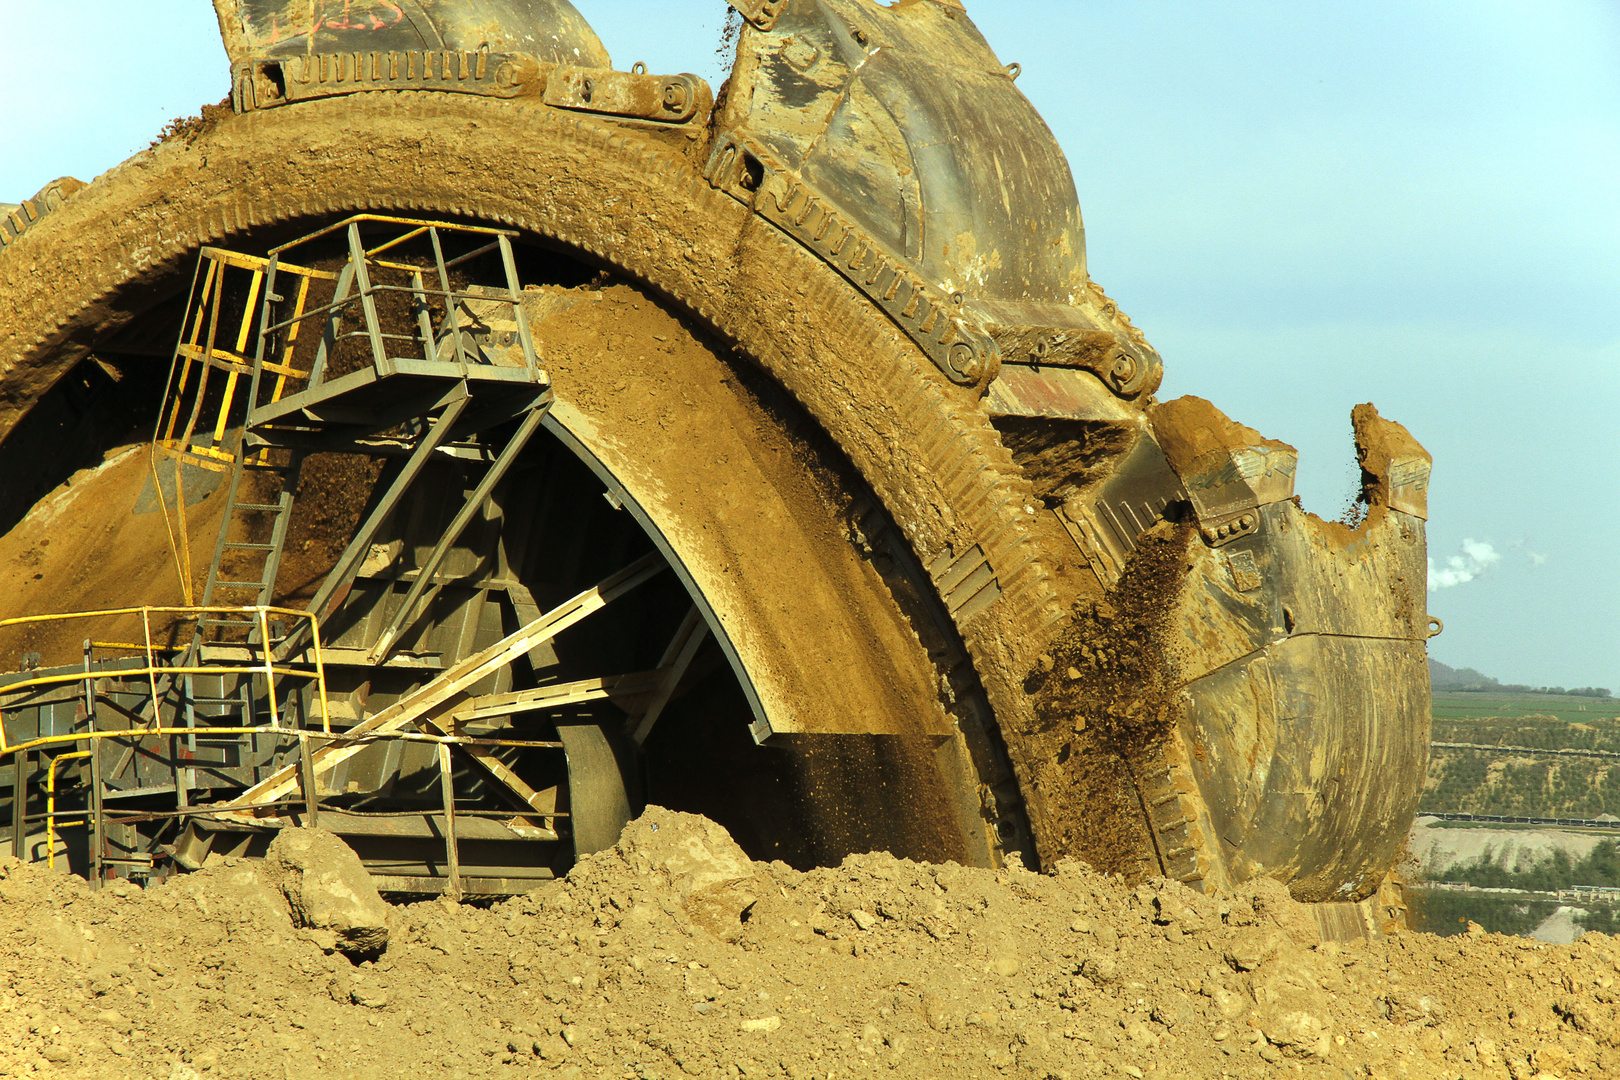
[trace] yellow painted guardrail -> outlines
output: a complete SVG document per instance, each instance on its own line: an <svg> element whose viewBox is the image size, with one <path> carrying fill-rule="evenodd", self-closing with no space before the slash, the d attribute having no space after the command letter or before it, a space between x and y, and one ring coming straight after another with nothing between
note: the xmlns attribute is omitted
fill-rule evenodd
<svg viewBox="0 0 1620 1080"><path fill-rule="evenodd" d="M54 869L54 855L56 828L55 822L57 817L55 802L57 767L62 763L68 760L91 757L92 750L84 750L59 755L51 760L47 772L46 852L48 868ZM88 817L92 811L86 810L78 813Z"/></svg>
<svg viewBox="0 0 1620 1080"><path fill-rule="evenodd" d="M116 677L121 680L146 680L151 690L151 720L121 728L96 728L94 686L84 687L90 729L9 742L0 715L0 759L10 758L16 777L13 784L13 844L20 856L28 821L24 772L29 753L70 744L89 747L53 756L46 766L46 860L53 868L58 817L83 817L99 836L104 814L97 794L90 809L60 812L56 808L57 768L67 761L88 758L95 769L100 739L117 739L134 745L144 738L167 736L251 736L298 739L300 771L310 768L311 742L365 743L388 740L437 744L448 793L448 746L562 749L559 741L485 738L401 730L331 731L318 617L307 611L266 605L174 607L144 606L0 619L0 630L28 625L140 616L143 639L141 643L88 639L84 670L34 676L0 686L0 696L13 697L28 690ZM265 676L271 721L269 726L179 726L162 724L160 676L173 688L173 677L187 674ZM211 643L219 648L259 650L262 659L247 663L201 663L201 648L192 655L192 663L160 665L153 633L153 616L177 616L159 628L167 633L213 614L252 616L240 626L257 630L259 641ZM284 726L276 701L276 678L313 679L319 707L320 729ZM269 629L271 615L308 622L312 665L295 666L275 658ZM235 801L156 812L155 817L182 817L191 813L249 813L284 803L273 801ZM97 648L144 654L145 666L96 669L90 658ZM319 801L312 771L301 779L304 803L312 816ZM93 857L99 875L99 855Z"/></svg>
<svg viewBox="0 0 1620 1080"><path fill-rule="evenodd" d="M158 678L189 674L261 674L267 677L269 708L273 727L281 727L274 686L276 677L315 678L322 731L331 733L318 617L309 611L266 605L218 605L180 607L146 606L18 617L0 621L0 629L56 622L141 615L144 643L92 642L93 646L144 652L146 667L121 669L115 673L122 678L148 678L152 689L153 724L157 723ZM252 615L260 638L256 646L251 643L203 643L263 651L263 661L246 665L210 664L203 666L159 665L153 638L152 615L177 615L181 617L168 625L196 622L210 615ZM271 614L309 623L313 670L275 663L270 645L269 623ZM39 686L79 682L97 676L89 671L35 677L0 686L0 693L9 694ZM0 754L8 750L3 727L0 723Z"/></svg>

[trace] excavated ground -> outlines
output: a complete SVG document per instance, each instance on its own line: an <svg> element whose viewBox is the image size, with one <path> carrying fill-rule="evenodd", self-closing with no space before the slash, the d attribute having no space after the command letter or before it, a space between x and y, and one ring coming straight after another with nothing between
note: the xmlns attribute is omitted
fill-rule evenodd
<svg viewBox="0 0 1620 1080"><path fill-rule="evenodd" d="M1483 934L1446 938L1406 932L1351 945L1317 944L1300 909L1273 883L1217 900L1162 881L1132 887L1068 861L1047 874L922 865L875 853L807 873L748 861L712 822L655 808L631 825L619 847L585 860L565 879L487 908L435 901L388 908L386 951L358 966L335 950L331 932L294 927L287 903L261 865L230 861L146 890L125 882L94 893L82 882L6 858L1 873L0 1073L93 1077L514 1077L532 1074L621 1077L1088 1077L1500 1077L1616 1075L1620 941L1594 934L1567 948Z"/></svg>

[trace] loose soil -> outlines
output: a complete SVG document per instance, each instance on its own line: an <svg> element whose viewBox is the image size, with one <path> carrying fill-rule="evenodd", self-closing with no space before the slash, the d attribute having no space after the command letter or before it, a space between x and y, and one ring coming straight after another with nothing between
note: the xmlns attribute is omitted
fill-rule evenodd
<svg viewBox="0 0 1620 1080"><path fill-rule="evenodd" d="M1068 623L1026 680L1026 690L1035 697L1038 727L1023 733L1027 742L1040 748L1036 770L1048 802L1058 807L1065 851L1099 869L1134 879L1157 866L1134 777L1149 754L1169 736L1179 716L1177 702L1182 680L1170 642L1177 597L1186 576L1186 553L1194 528L1164 522L1144 535L1118 583L1104 597L1076 602Z"/></svg>
<svg viewBox="0 0 1620 1080"><path fill-rule="evenodd" d="M780 863L751 865L752 877L698 894L639 854L629 837L660 825L666 851L715 849L712 823L651 808L617 847L582 861L566 879L485 908L437 900L390 907L387 950L355 966L321 930L295 929L285 901L253 863L229 861L145 890L125 881L92 893L83 881L1 859L0 1072L69 1077L522 1077L942 1077L1503 1077L1613 1075L1620 1067L1616 1018L1620 941L1596 934L1568 947L1477 933L1447 939L1405 931L1354 944L1319 943L1283 887L1267 881L1219 899L1156 880L1133 887L1069 861L1047 874L917 864L882 854L851 856L840 866L799 873Z"/></svg>
<svg viewBox="0 0 1620 1080"><path fill-rule="evenodd" d="M186 604L170 536L180 538L180 516L171 504L168 520L152 501L152 465L148 443L138 443L110 449L100 466L80 470L39 503L0 540L0 619L142 606L173 607ZM320 495L297 500L280 574L278 602L300 607L332 566L358 521L381 466L356 455L320 454L305 461L299 491ZM145 632L139 615L83 620L41 622L0 629L0 671L20 670L26 653L39 653L41 667L80 663L84 639L142 644ZM190 552L192 597L200 604L225 503L227 479L201 499L187 494L185 533ZM192 625L177 626L156 612L152 618L154 644L162 647L188 643ZM262 563L234 555L226 559L223 577L238 580L257 580ZM254 476L261 488L243 492L244 500L274 501L280 484ZM264 539L236 524L234 539ZM239 603L253 598L234 593L215 602ZM97 658L130 654L98 649Z"/></svg>
<svg viewBox="0 0 1620 1080"><path fill-rule="evenodd" d="M138 514L132 512L152 477L151 457L145 443L113 448L99 466L80 470L38 504L0 540L0 617L9 618L146 605L175 606L185 604L169 530L179 536L179 514L171 509L167 525L161 510ZM105 619L36 623L0 630L0 671L19 670L25 653L37 652L44 667L82 662L84 639L142 643L144 630L138 615ZM225 499L223 489L186 506L186 534L189 541L194 595L201 596ZM157 644L167 643L161 615L153 623Z"/></svg>

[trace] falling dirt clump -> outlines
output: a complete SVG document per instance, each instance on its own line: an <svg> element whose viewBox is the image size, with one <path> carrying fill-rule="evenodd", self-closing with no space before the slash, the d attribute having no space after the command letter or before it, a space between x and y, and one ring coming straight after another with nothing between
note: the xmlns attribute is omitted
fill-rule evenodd
<svg viewBox="0 0 1620 1080"><path fill-rule="evenodd" d="M302 465L278 583L278 598L306 598L332 568L357 528L383 470L383 461L356 454L321 453L309 456Z"/></svg>
<svg viewBox="0 0 1620 1080"><path fill-rule="evenodd" d="M1035 697L1038 729L1026 735L1040 750L1037 783L1063 811L1056 816L1065 831L1064 849L1102 869L1136 879L1156 869L1135 782L1137 763L1172 730L1177 718L1178 670L1167 642L1194 528L1163 522L1142 537L1118 584L1102 598L1077 602L1067 626L1028 676L1025 689Z"/></svg>
<svg viewBox="0 0 1620 1080"><path fill-rule="evenodd" d="M1031 676L1038 712L1049 728L1069 727L1073 731L1095 730L1106 743L1127 756L1165 737L1174 723L1173 697L1179 686L1176 666L1167 647L1167 634L1171 631L1177 593L1185 579L1187 546L1195 531L1192 526L1162 522L1144 535L1117 586L1102 598L1080 602L1072 612L1070 624Z"/></svg>
<svg viewBox="0 0 1620 1080"><path fill-rule="evenodd" d="M1343 943L1317 941L1307 911L1271 881L1217 899L1162 880L1132 886L1069 861L1042 873L921 864L874 852L802 874L779 862L736 865L717 826L700 818L650 809L635 840L584 858L566 878L486 907L435 901L387 907L388 949L356 964L318 930L297 927L262 866L229 858L147 890L121 881L93 893L83 881L0 856L0 1069L9 1074L106 1078L393 1077L397 1076L718 1078L949 1077L1329 1078L1611 1076L1620 1071L1620 941L1596 933L1569 947L1478 933L1445 938L1406 932ZM682 881L734 882L745 867L755 899L726 934L707 929ZM660 858L690 852L675 875L643 865L654 822Z"/></svg>
<svg viewBox="0 0 1620 1080"><path fill-rule="evenodd" d="M150 143L148 148L154 148L172 140L182 140L188 146L213 129L224 119L234 114L228 95L217 104L203 106L198 115L174 118L167 123Z"/></svg>
<svg viewBox="0 0 1620 1080"><path fill-rule="evenodd" d="M1121 454L1129 449L1138 434L1131 426L1100 421L1061 420L1010 416L995 418L995 425L1004 443L1022 472L1031 482L1037 495L1050 506L1055 506L1090 484L1105 476Z"/></svg>

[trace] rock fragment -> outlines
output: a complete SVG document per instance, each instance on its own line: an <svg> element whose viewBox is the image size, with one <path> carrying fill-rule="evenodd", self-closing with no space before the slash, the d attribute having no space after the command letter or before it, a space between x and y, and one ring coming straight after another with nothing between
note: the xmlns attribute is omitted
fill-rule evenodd
<svg viewBox="0 0 1620 1080"><path fill-rule="evenodd" d="M1430 995L1416 994L1392 987L1385 995L1385 1010L1390 1022L1401 1025L1436 1026L1446 1019L1446 1011L1440 1001Z"/></svg>
<svg viewBox="0 0 1620 1080"><path fill-rule="evenodd" d="M720 937L733 937L741 930L741 914L756 900L754 866L748 856L723 827L704 817L652 806L626 827L617 846L621 856L637 873L659 877L676 893L693 922Z"/></svg>
<svg viewBox="0 0 1620 1080"><path fill-rule="evenodd" d="M1253 971L1277 953L1283 941L1283 934L1278 930L1266 927L1244 928L1234 935L1225 952L1225 958L1231 966L1240 971Z"/></svg>
<svg viewBox="0 0 1620 1080"><path fill-rule="evenodd" d="M354 958L383 952L388 942L388 909L355 852L332 833L312 828L288 828L279 833L266 852L263 871L267 881L284 895L295 925L333 933L337 950Z"/></svg>
<svg viewBox="0 0 1620 1080"><path fill-rule="evenodd" d="M1267 1018L1262 1024L1261 1030L1267 1041L1285 1056L1304 1059L1325 1059L1331 1051L1331 1033L1327 1024L1318 1017L1303 1011L1288 1011Z"/></svg>

